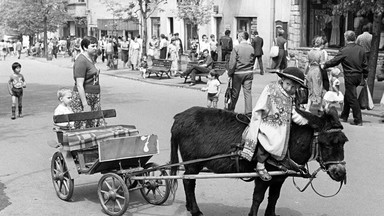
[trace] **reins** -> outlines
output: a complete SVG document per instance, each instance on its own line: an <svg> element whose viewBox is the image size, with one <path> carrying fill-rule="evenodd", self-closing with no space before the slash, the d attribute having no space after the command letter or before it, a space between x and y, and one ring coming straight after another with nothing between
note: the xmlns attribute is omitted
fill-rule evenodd
<svg viewBox="0 0 384 216"><path fill-rule="evenodd" d="M341 190L343 183L346 184L346 178L342 181L340 181L340 185L338 189L334 194L330 195L324 195L318 192L315 188L312 182L320 170L327 172L326 166L330 164L340 164L344 165L347 163L344 161L323 161L322 155L320 149L319 151L318 136L323 133L328 133L339 132L342 130L340 129L331 129L321 132L315 132L311 147L311 156L309 160L309 161L313 160L317 160L321 166L318 168L310 175L308 183L302 188L298 187L295 180L293 175L293 183L296 188L297 189L301 192L304 192L308 187L310 185L314 192L318 195L325 198L329 198L337 195ZM306 166L309 173L309 168L307 163Z"/></svg>

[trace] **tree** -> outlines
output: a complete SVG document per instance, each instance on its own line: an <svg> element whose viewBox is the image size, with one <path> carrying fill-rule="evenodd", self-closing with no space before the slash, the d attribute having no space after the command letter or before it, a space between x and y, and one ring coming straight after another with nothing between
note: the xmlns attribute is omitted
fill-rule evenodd
<svg viewBox="0 0 384 216"><path fill-rule="evenodd" d="M183 19L187 24L191 24L193 26L197 26L197 30L199 30L199 26L207 24L211 21L213 2L210 0L185 0L179 3L178 2L177 11L177 16L179 19Z"/></svg>
<svg viewBox="0 0 384 216"><path fill-rule="evenodd" d="M108 10L112 12L114 16L127 21L130 20L139 20L139 23L142 27L142 38L144 39L143 48L143 54L146 54L146 42L148 38L147 35L147 21L150 16L156 11L162 11L161 6L167 3L167 0L134 0L133 2L129 2L129 4L124 6L118 2L109 0L104 0L104 1L108 8Z"/></svg>
<svg viewBox="0 0 384 216"><path fill-rule="evenodd" d="M1 24L23 35L28 35L30 38L30 43L32 43L32 40L35 35L41 32L44 32L44 41L45 53L47 50L47 32L55 32L60 25L65 24L67 20L71 19L66 10L66 2L59 0L25 0L21 1L15 0L8 0L0 3L0 14L2 18L0 21Z"/></svg>
<svg viewBox="0 0 384 216"><path fill-rule="evenodd" d="M334 11L339 14L349 12L359 12L362 14L373 13L373 23L372 36L371 49L368 68L369 72L367 81L369 89L372 95L373 95L375 77L376 75L376 71L378 56L379 49L381 28L384 9L384 4L383 0L340 0L338 5L334 6Z"/></svg>

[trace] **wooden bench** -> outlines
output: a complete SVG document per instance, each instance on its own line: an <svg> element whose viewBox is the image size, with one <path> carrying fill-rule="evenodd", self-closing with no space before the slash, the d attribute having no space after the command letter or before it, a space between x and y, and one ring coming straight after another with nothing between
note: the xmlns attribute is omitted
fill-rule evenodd
<svg viewBox="0 0 384 216"><path fill-rule="evenodd" d="M148 78L153 73L160 79L162 78L163 74L167 75L169 79L170 77L171 79L171 69L172 61L170 60L157 59L153 59L152 62L152 66L147 70Z"/></svg>
<svg viewBox="0 0 384 216"><path fill-rule="evenodd" d="M227 69L226 70L227 62L225 61L214 61L213 64L212 69L221 76ZM197 66L200 64L197 62L188 62L187 66L187 70L193 67L193 66ZM198 81L200 82L201 81L201 77L203 76L207 77L209 73L209 72L205 73L200 73L195 75L199 77ZM184 82L185 83L186 83L188 78L190 78L190 76L186 76Z"/></svg>

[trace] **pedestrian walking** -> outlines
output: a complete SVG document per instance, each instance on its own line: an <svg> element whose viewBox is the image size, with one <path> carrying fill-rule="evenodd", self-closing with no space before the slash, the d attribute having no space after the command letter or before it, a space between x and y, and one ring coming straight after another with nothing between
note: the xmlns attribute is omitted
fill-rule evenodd
<svg viewBox="0 0 384 216"><path fill-rule="evenodd" d="M256 63L258 63L260 70L260 75L264 75L264 71L262 57L264 53L263 52L263 38L260 37L258 33L258 31L253 31L253 39L251 40L251 44L254 49L255 56L257 60L257 62L255 59L255 63L253 67L253 70L256 70Z"/></svg>
<svg viewBox="0 0 384 216"><path fill-rule="evenodd" d="M22 44L19 38L16 43L16 50L18 58L19 60L21 56L22 47Z"/></svg>
<svg viewBox="0 0 384 216"><path fill-rule="evenodd" d="M130 49L129 53L132 69L133 70L138 70L138 67L140 59L139 57L140 53L140 45L137 41L137 37L133 40L131 40L130 45Z"/></svg>
<svg viewBox="0 0 384 216"><path fill-rule="evenodd" d="M363 47L365 51L367 60L367 64L369 64L370 53L371 51L372 33L371 35L369 32L370 27L368 25L364 25L362 29L363 33L357 37L356 41L356 45L357 44Z"/></svg>
<svg viewBox="0 0 384 216"><path fill-rule="evenodd" d="M221 37L219 41L219 45L221 46L222 60L223 61L229 61L229 59L231 52L233 48L233 42L231 37L229 36L231 32L230 30L226 30L225 33L225 35Z"/></svg>
<svg viewBox="0 0 384 216"><path fill-rule="evenodd" d="M193 62L197 60L200 52L200 46L199 41L197 36L194 36L192 40L191 41L190 45L191 51L189 56L190 60L191 61Z"/></svg>
<svg viewBox="0 0 384 216"><path fill-rule="evenodd" d="M287 66L287 42L285 38L283 37L284 33L284 31L283 29L279 29L278 31L278 35L274 40L275 47L276 46L280 47L279 48L278 56L272 58L272 63L271 67L272 71L276 71L275 72L284 70Z"/></svg>
<svg viewBox="0 0 384 216"><path fill-rule="evenodd" d="M73 90L73 97L71 105L71 109L76 113L86 111L97 111L101 110L100 99L100 93L101 91L99 82L99 78L100 70L96 66L95 57L97 54L97 48L98 42L96 38L91 36L85 36L81 41L81 49L83 50L76 59L74 63L73 70L73 75L75 82ZM76 129L87 127L97 127L102 124L102 120L90 120L85 122L77 121L73 124Z"/></svg>
<svg viewBox="0 0 384 216"><path fill-rule="evenodd" d="M0 42L0 60L1 58L2 57L4 61L6 60L7 50L6 44L4 40L2 39Z"/></svg>
<svg viewBox="0 0 384 216"><path fill-rule="evenodd" d="M219 80L219 74L218 74L213 70L211 70L209 74L208 79L207 86L202 88L202 91L207 91L207 107L210 108L217 108L217 106L219 95L221 91L220 85L221 85L220 81Z"/></svg>
<svg viewBox="0 0 384 216"><path fill-rule="evenodd" d="M200 44L200 51L208 50L210 54L211 50L210 43L209 43L207 35L203 34L205 35L202 35L202 40Z"/></svg>
<svg viewBox="0 0 384 216"><path fill-rule="evenodd" d="M123 67L124 69L127 65L129 57L129 42L126 37L123 37L123 39L120 44L121 50L121 59L123 63Z"/></svg>
<svg viewBox="0 0 384 216"><path fill-rule="evenodd" d="M160 37L161 37L160 42L160 46L159 44L160 50L160 59L166 59L167 57L168 42L165 35L163 34L161 34Z"/></svg>
<svg viewBox="0 0 384 216"><path fill-rule="evenodd" d="M146 78L146 74L148 67L147 57L148 56L144 55L143 56L141 59L140 65L139 66L139 70L141 73L142 78L144 79Z"/></svg>
<svg viewBox="0 0 384 216"><path fill-rule="evenodd" d="M21 73L21 64L17 62L16 62L12 64L12 67L13 73L10 77L8 82L8 86L9 94L11 95L12 103L12 108L11 106L12 113L11 118L12 120L16 119L16 104L18 107L18 117L21 118L22 116L22 108L23 92L23 88L26 88L26 82L24 77Z"/></svg>
<svg viewBox="0 0 384 216"><path fill-rule="evenodd" d="M241 88L242 86L245 100L245 113L251 113L252 109L252 94L251 90L253 77L253 67L255 59L254 49L247 41L250 35L246 32L241 32L238 36L239 41L239 45L235 46L230 56L229 64L228 75L232 81L232 95L231 102L227 110L234 111L237 103Z"/></svg>
<svg viewBox="0 0 384 216"><path fill-rule="evenodd" d="M344 33L344 37L346 42L346 46L339 50L339 51L334 58L326 62L322 66L324 69L335 66L341 64L343 68L345 85L344 106L342 111L340 117L342 121L347 122L349 117L350 109L352 109L353 116L354 120L350 123L353 125L357 125L362 126L363 124L362 116L360 106L357 97L356 87L360 85L364 79L368 78L368 72L365 49L359 45L355 44L356 36L354 32L349 30Z"/></svg>
<svg viewBox="0 0 384 216"><path fill-rule="evenodd" d="M107 57L107 66L109 69L113 69L114 67L113 56L114 52L112 39L110 37L107 41L107 43L105 47L105 49Z"/></svg>
<svg viewBox="0 0 384 216"><path fill-rule="evenodd" d="M182 40L179 37L179 33L175 33L174 36L175 41L176 39L175 43L176 41L176 46L178 54L178 67L177 71L181 71L181 58L183 54L184 53Z"/></svg>
<svg viewBox="0 0 384 216"><path fill-rule="evenodd" d="M178 54L176 43L177 45L176 39L174 38L170 40L172 41L171 42L168 47L167 54L167 59L172 61L171 70L171 72L172 76L176 75L176 74L178 71L178 62L179 56L178 58L179 52Z"/></svg>
<svg viewBox="0 0 384 216"><path fill-rule="evenodd" d="M309 93L308 98L308 102L306 107L306 111L310 111L312 104L317 104L320 106L317 114L321 114L323 112L322 101L323 96L325 92L323 85L323 81L321 71L320 64L323 64L326 60L326 51L322 49L323 42L323 38L321 36L317 36L314 40L314 46L308 53L308 62L305 70L306 72L306 83L308 87Z"/></svg>
<svg viewBox="0 0 384 216"><path fill-rule="evenodd" d="M210 40L209 45L210 43L211 56L213 60L213 61L217 61L218 60L218 56L217 49L218 44L215 38L215 35L213 34L210 35Z"/></svg>

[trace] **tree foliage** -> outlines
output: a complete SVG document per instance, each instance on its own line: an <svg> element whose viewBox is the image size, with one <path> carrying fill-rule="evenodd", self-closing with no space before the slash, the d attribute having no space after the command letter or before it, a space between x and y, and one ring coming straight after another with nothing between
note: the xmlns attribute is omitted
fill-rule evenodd
<svg viewBox="0 0 384 216"><path fill-rule="evenodd" d="M66 8L66 4L59 0L21 0L23 1L15 0L9 0L0 2L0 15L3 19L0 19L0 24L19 33L23 35L28 35L32 36L36 34L44 31L44 23L46 19L47 31L53 32L57 30L58 26L65 23L69 19L71 19L67 13Z"/></svg>
<svg viewBox="0 0 384 216"><path fill-rule="evenodd" d="M177 17L184 20L188 23L199 26L202 25L208 24L210 22L212 13L213 3L211 0L185 0L179 3L178 2L177 11Z"/></svg>
<svg viewBox="0 0 384 216"><path fill-rule="evenodd" d="M384 12L384 9L383 0L340 0L338 4L333 7L335 13L341 14L347 12L359 12L362 14L367 14L371 12L374 14L380 14ZM332 3L332 1L328 1L328 5Z"/></svg>

